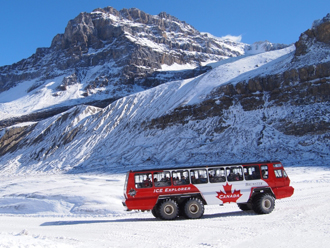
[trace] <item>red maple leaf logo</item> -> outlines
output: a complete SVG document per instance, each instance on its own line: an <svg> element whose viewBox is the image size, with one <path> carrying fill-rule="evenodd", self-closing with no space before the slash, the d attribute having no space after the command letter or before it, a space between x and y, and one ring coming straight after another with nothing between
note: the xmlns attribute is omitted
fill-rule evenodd
<svg viewBox="0 0 330 248"><path fill-rule="evenodd" d="M224 187L223 185L224 191L225 192L219 191L221 192L215 192L219 195L215 196L223 202L224 203L228 203L235 202L243 195L240 192L240 190L234 190L234 192L232 192L232 185L230 185L229 186L228 181Z"/></svg>

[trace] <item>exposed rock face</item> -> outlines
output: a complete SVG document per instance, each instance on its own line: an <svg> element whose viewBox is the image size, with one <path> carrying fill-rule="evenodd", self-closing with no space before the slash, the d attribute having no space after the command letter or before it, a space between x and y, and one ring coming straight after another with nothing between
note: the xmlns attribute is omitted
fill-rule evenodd
<svg viewBox="0 0 330 248"><path fill-rule="evenodd" d="M45 111L32 113L33 114L24 115L17 117L7 119L3 120L0 121L0 130L6 127L12 126L16 124L27 122L35 122L51 117L55 115L63 112L69 109L71 107L63 107L59 108L55 108L48 110Z"/></svg>
<svg viewBox="0 0 330 248"><path fill-rule="evenodd" d="M22 140L24 138L32 131L35 124L34 124L30 126L17 127L13 127L5 131L3 136L1 137L0 138L0 157L8 152L12 152L16 150L19 144Z"/></svg>
<svg viewBox="0 0 330 248"><path fill-rule="evenodd" d="M179 124L185 124L192 120L202 120L214 116L222 117L224 112L235 104L240 104L245 111L250 111L264 108L268 105L275 106L304 106L317 103L330 105L330 62L313 66L309 66L297 69L292 69L281 74L271 75L249 79L249 80L240 82L235 85L229 84L218 87L212 93L207 100L198 105L190 105L178 108L168 115L152 120L148 127L151 128L164 128L170 125ZM313 113L317 115L308 119L299 120L299 116L295 116L295 121L283 119L279 116L278 125L278 129L282 132L288 135L304 135L309 134L324 133L330 131L330 122L322 120L322 116L330 115L330 109L328 113ZM218 131L224 130L222 126Z"/></svg>
<svg viewBox="0 0 330 248"><path fill-rule="evenodd" d="M313 43L318 42L324 43L325 44L330 45L330 14L327 14L327 16L320 20L315 21L313 24L311 29L309 29L303 33L301 35L299 39L295 44L296 48L296 52L295 55L298 56L306 54Z"/></svg>

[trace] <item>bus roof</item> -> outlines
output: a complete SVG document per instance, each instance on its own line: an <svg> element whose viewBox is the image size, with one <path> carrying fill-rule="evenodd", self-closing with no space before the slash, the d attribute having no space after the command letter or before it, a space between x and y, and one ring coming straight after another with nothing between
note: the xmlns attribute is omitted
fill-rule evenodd
<svg viewBox="0 0 330 248"><path fill-rule="evenodd" d="M159 171L173 170L184 169L190 169L205 168L223 167L227 166L244 165L251 165L275 163L282 163L279 161L261 161L263 162L258 162L242 163L224 164L205 165L201 165L185 166L172 167L162 168L152 168L140 170L131 170L128 172L138 172Z"/></svg>

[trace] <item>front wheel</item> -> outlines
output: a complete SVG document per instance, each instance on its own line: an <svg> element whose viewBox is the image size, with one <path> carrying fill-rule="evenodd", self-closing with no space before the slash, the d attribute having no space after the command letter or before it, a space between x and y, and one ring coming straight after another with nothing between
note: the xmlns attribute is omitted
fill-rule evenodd
<svg viewBox="0 0 330 248"><path fill-rule="evenodd" d="M201 200L197 198L191 198L191 199L187 201L184 207L184 213L187 218L193 219L197 219L202 217L204 213L204 206Z"/></svg>
<svg viewBox="0 0 330 248"><path fill-rule="evenodd" d="M275 206L275 198L272 196L268 194L263 194L256 196L255 199L254 198L252 207L254 211L258 214L268 214L272 212Z"/></svg>
<svg viewBox="0 0 330 248"><path fill-rule="evenodd" d="M157 213L161 219L167 220L171 220L175 219L178 215L178 206L176 202L176 201L169 199L162 202L159 207L159 211Z"/></svg>
<svg viewBox="0 0 330 248"><path fill-rule="evenodd" d="M239 203L237 204L239 208L243 211L248 211L252 209L250 205L251 204L245 203Z"/></svg>

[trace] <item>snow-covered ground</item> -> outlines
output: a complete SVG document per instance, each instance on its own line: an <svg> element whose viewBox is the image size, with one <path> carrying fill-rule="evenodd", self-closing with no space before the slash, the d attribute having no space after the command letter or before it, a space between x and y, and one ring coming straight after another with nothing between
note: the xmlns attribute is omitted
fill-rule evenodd
<svg viewBox="0 0 330 248"><path fill-rule="evenodd" d="M330 194L330 167L286 167L291 180L291 184L295 189L294 195L290 198L278 200L274 211L268 215L257 215L252 211L244 212L239 210L235 203L223 206L207 206L203 218L196 220L188 220L181 218L174 221L163 221L156 219L148 212L126 212L121 204L124 180L124 174L115 175L59 174L2 175L0 183L0 247L133 247L197 247L291 247L327 247L330 242L330 214L329 210Z"/></svg>

